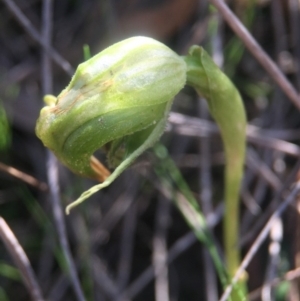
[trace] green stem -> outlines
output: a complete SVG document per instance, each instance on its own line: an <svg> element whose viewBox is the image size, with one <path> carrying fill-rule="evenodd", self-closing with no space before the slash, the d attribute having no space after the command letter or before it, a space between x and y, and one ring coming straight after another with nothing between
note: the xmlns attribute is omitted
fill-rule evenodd
<svg viewBox="0 0 300 301"><path fill-rule="evenodd" d="M245 140L246 118L243 104L239 93L227 76L216 66L208 54L200 47L196 46L192 46L188 56L184 57L187 67L187 83L196 89L197 93L206 99L208 103L210 112L219 126L224 145L226 162L225 171L225 206L224 229L224 244L227 266L230 277L233 277L240 263L240 252L238 248L239 208L239 194L243 171L243 167L245 155ZM240 300L233 295L233 300ZM244 283L240 283L245 287Z"/></svg>

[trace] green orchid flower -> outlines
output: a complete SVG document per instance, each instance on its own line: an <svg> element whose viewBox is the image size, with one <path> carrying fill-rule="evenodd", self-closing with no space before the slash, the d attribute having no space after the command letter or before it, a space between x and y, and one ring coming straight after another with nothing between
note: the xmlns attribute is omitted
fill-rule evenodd
<svg viewBox="0 0 300 301"><path fill-rule="evenodd" d="M237 203L245 152L245 128L246 122L244 109L239 93L229 79L213 62L207 53L200 46L192 46L187 56L182 57L160 42L146 37L133 37L112 45L87 61L79 65L69 85L56 97L48 94L44 99L47 105L41 111L36 127L36 134L48 148L54 152L61 162L77 174L99 180L101 184L95 186L81 195L79 199L67 207L67 212L97 191L109 185L140 155L148 148L153 146L163 134L174 96L187 84L195 88L198 94L206 98L211 112L220 127L225 147L227 161L226 170L226 199L233 199L230 204ZM101 163L93 154L99 148L106 154L107 162Z"/></svg>
<svg viewBox="0 0 300 301"><path fill-rule="evenodd" d="M36 127L36 134L41 139L45 146L52 150L61 162L77 174L96 179L103 183L110 175L109 168L115 168L125 161L127 166L116 170L115 174L119 175L125 168L135 160L137 156L155 143L163 133L173 98L183 87L186 81L186 65L183 59L162 43L146 37L134 37L115 44L78 66L76 72L67 88L60 93L57 98L53 96L45 96L45 102L49 105L42 109ZM93 156L94 152L99 149L106 153L108 168Z"/></svg>
<svg viewBox="0 0 300 301"><path fill-rule="evenodd" d="M226 158L225 179L225 203L226 209L224 231L225 250L229 274L233 275L240 262L240 256L238 248L239 192L243 171L245 152L245 141L246 119L244 107L239 93L228 77L216 66L204 49L198 46L192 46L185 57L181 57L163 44L150 38L142 37L134 37L115 44L78 66L76 72L67 88L56 97L48 95L44 99L47 105L41 111L36 127L36 134L49 149L53 151L60 161L77 174L95 179L101 182L83 193L78 199L66 208L67 213L73 208L98 191L109 185L140 155L159 140L164 131L173 100L185 84L192 86L200 96L205 97L208 102L210 111L219 126L224 145ZM102 164L93 154L99 149L105 153L107 160ZM238 296L234 294L233 300L239 300Z"/></svg>

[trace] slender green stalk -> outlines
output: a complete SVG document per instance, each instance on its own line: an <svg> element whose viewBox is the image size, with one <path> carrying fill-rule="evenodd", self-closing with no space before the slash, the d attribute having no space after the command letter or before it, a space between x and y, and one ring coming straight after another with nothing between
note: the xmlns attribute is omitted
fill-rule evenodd
<svg viewBox="0 0 300 301"><path fill-rule="evenodd" d="M196 46L192 46L189 52L189 55L184 58L187 65L187 83L195 88L198 94L203 97L208 101L210 112L219 126L224 145L226 161L225 174L225 206L224 229L224 241L227 266L230 277L233 277L240 263L240 252L238 248L239 208L239 193L243 172L243 168L245 153L245 135L246 121L245 112L241 98L238 91L229 79L214 63L208 54L200 47Z"/></svg>

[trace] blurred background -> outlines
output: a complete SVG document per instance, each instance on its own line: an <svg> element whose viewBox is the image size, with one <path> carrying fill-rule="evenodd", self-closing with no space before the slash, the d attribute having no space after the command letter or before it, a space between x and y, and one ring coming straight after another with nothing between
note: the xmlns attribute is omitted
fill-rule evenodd
<svg viewBox="0 0 300 301"><path fill-rule="evenodd" d="M0 4L0 212L28 256L44 299L51 301L67 300L119 301L218 300L222 291L206 250L196 239L178 211L171 202L172 193L164 193L153 167L158 163L151 150L109 187L94 196L66 217L63 208L96 182L78 177L59 164L54 180L59 182L59 206L50 192L47 174L49 155L34 133L35 124L43 104L43 95L51 91L56 96L67 86L75 69L84 59L84 45L89 45L92 56L112 44L128 37L142 35L156 38L183 56L193 44L202 45L235 84L243 97L249 123L247 157L241 199L240 248L245 254L277 205L282 201L296 180L295 167L300 157L300 112L252 55L208 0L88 0L84 1L72 0L57 1L45 0L2 0ZM162 139L184 177L206 216L217 244L222 255L223 178L224 160L222 143L213 121L207 111L206 102L198 97L191 89L185 88L175 99L166 132ZM226 3L299 92L300 86L300 0L231 0ZM269 236L258 249L247 270L250 300L300 300L300 284L297 273L288 281L281 280L272 287L268 283L300 268L300 227L299 206L296 200L275 223ZM22 280L22 275L2 237L0 245L0 301L40 300L32 297ZM47 27L52 26L51 51L60 57L54 61L48 59L41 45L46 42ZM70 257L77 276L69 272Z"/></svg>

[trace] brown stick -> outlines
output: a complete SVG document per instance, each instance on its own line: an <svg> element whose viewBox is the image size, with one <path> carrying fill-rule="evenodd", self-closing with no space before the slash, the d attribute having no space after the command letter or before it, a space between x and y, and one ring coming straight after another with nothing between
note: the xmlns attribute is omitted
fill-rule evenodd
<svg viewBox="0 0 300 301"><path fill-rule="evenodd" d="M71 76L73 75L74 71L72 67L69 62L62 57L52 46L47 44L39 33L33 26L30 21L23 13L15 3L11 0L4 0L4 2L12 14L25 30L49 55L65 72Z"/></svg>
<svg viewBox="0 0 300 301"><path fill-rule="evenodd" d="M44 301L44 297L43 299L41 291L29 261L22 247L19 243L17 239L5 221L1 216L0 218L0 236L6 247L9 253L10 254L19 270L24 282L25 286L27 287L28 291L31 296L32 300L37 301Z"/></svg>
<svg viewBox="0 0 300 301"><path fill-rule="evenodd" d="M12 176L17 178L32 186L36 187L41 190L45 192L48 188L47 184L43 182L41 182L35 178L13 167L6 165L5 164L0 162L0 170L1 170L7 173Z"/></svg>

